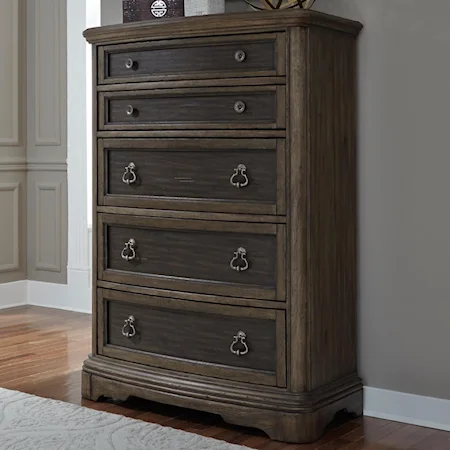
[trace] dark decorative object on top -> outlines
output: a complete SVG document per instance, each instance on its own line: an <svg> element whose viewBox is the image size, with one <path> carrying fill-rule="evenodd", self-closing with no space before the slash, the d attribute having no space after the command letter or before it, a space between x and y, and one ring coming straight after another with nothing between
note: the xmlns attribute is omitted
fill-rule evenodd
<svg viewBox="0 0 450 450"><path fill-rule="evenodd" d="M180 17L184 16L184 0L123 0L123 23L155 19L175 17Z"/></svg>

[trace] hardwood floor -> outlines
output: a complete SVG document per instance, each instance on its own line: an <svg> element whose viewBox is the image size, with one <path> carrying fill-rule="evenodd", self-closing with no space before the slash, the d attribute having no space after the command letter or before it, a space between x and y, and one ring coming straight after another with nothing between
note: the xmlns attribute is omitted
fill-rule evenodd
<svg viewBox="0 0 450 450"><path fill-rule="evenodd" d="M257 430L227 425L221 418L209 414L133 399L122 403L104 402L95 403L81 399L81 364L90 351L91 339L91 316L82 314L27 306L8 310L0 311L0 387L64 401L192 432L256 449L269 450L393 450L401 449L428 450L450 450L450 433L366 417L333 426L323 439L313 444L305 445L291 445L272 441Z"/></svg>

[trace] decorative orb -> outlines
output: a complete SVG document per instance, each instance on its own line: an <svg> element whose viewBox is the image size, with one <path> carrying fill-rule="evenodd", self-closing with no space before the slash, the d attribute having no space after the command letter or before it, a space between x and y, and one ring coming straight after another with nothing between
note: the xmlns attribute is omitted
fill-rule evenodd
<svg viewBox="0 0 450 450"><path fill-rule="evenodd" d="M248 4L255 10L261 10L282 9L295 8L308 9L314 4L315 0L243 0Z"/></svg>

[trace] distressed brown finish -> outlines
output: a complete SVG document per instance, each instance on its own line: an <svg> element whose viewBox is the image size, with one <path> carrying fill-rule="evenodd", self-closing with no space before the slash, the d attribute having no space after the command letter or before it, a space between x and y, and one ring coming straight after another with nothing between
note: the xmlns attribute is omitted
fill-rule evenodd
<svg viewBox="0 0 450 450"><path fill-rule="evenodd" d="M308 155L309 165L309 257L308 266L314 270L309 269L308 280L310 302L308 309L310 349L308 359L310 370L308 388L313 389L353 371L356 366L356 316L357 284L356 280L357 256L357 196L356 141L356 98L355 91L357 66L354 39L346 35L333 33L327 30L310 30L309 39L310 103L310 117L321 117L322 121L309 121L310 143ZM330 66L334 76L324 75ZM321 111L334 111L334 114L322 115Z"/></svg>
<svg viewBox="0 0 450 450"><path fill-rule="evenodd" d="M116 215L101 215L98 219L99 246L98 253L101 257L98 268L98 278L102 280L122 282L128 284L245 297L285 301L284 277L285 243L283 225L261 224L250 225L245 224L225 222L182 221L175 219L132 217ZM247 252L248 270L236 272L229 266L239 247L244 247ZM121 256L130 238L135 240L135 259L128 261ZM234 265L245 267L243 258L238 258ZM281 272L277 278L277 268Z"/></svg>
<svg viewBox="0 0 450 450"><path fill-rule="evenodd" d="M218 415L132 398L125 402L93 402L85 399L95 396L90 387L97 382L97 377L85 372L80 373L80 367L91 346L91 315L27 306L0 311L0 360L7 369L0 371L0 387L15 390L108 412L213 438L254 449L269 450L372 450L376 449L403 450L450 450L450 433L442 431L367 417L344 422L337 420L322 438L313 444L300 445L271 442L261 431L227 424ZM114 383L108 390L114 393Z"/></svg>
<svg viewBox="0 0 450 450"><path fill-rule="evenodd" d="M276 76L285 74L285 33L273 33L238 36L184 39L184 40L173 39L168 41L156 41L100 47L100 51L103 55L104 66L99 67L99 84L112 83L197 79L218 77L222 78L237 77ZM126 65L129 59L133 60L130 68ZM240 59L236 52L244 52Z"/></svg>
<svg viewBox="0 0 450 450"><path fill-rule="evenodd" d="M263 86L258 87L172 89L168 90L162 89L158 90L115 92L99 92L99 130L105 130L210 129L221 128L244 129L285 128L285 98L283 86ZM237 112L235 108L239 102L243 103L245 108L242 112ZM127 114L128 108L132 108L132 114Z"/></svg>
<svg viewBox="0 0 450 450"><path fill-rule="evenodd" d="M98 201L100 205L188 210L241 212L265 214L285 214L285 145L283 140L237 140L203 139L115 140L99 140L98 146L99 194ZM241 188L234 187L231 181L246 181L241 173L231 179L240 164L245 164L248 185ZM130 178L130 174L126 172L126 168L131 162L135 165L136 180L131 184L124 183L123 176Z"/></svg>
<svg viewBox="0 0 450 450"><path fill-rule="evenodd" d="M362 28L360 23L346 19L309 10L296 10L289 9L282 11L268 11L253 13L237 13L168 19L161 21L148 21L140 23L106 26L85 30L84 35L88 42L98 45L134 42L165 39L177 37L223 36L246 34L256 32L284 31L293 28L325 28L357 36Z"/></svg>
<svg viewBox="0 0 450 450"><path fill-rule="evenodd" d="M200 212L185 210L170 210L148 209L143 209L122 207L98 206L96 211L99 213L129 215L139 216L158 217L185 219L195 219L217 221L228 221L254 223L286 223L286 216L274 216L259 214L239 214L220 213Z"/></svg>
<svg viewBox="0 0 450 450"><path fill-rule="evenodd" d="M94 274L100 294L93 297L97 308L93 329L101 355L95 353L84 363L84 396L97 401L102 395L123 399L133 396L214 412L231 422L260 428L276 440L305 443L319 438L335 414L345 409L360 416L362 412L362 383L357 374L356 347L356 37L362 24L310 11L292 10L169 20L88 30L85 34L99 52L96 62L102 73L94 90L99 109L93 131L100 147L94 161L98 170L95 241L98 252ZM222 351L225 344L221 336L231 324L248 325L262 339L263 356L252 355L259 363L236 366ZM231 70L226 54L233 43L263 44L269 35L275 43L266 60L257 47L256 68ZM123 338L119 329L128 314L138 315L143 335L139 343ZM247 165L250 185L230 192L230 166ZM235 272L229 263L239 246L245 247L250 264L247 271ZM140 74L130 78L120 67L122 58L131 55L143 61ZM136 259L126 262L120 254L131 237L135 239ZM135 162L136 183L121 182L128 163ZM179 329L179 336L170 338L164 354L164 326ZM244 100L248 107L243 114L234 112L235 101ZM215 64L204 56L212 51L224 56ZM157 68L150 73L149 58L154 51ZM175 62L173 55L192 55L192 67L184 56ZM139 111L125 118L128 103ZM162 336L152 342L152 327ZM210 349L204 341L215 341ZM246 266L241 256L238 267ZM263 67L270 59L272 68Z"/></svg>
<svg viewBox="0 0 450 450"><path fill-rule="evenodd" d="M100 354L128 361L170 369L259 384L286 386L285 338L282 332L277 340L277 328L285 329L285 316L283 311L262 310L215 305L207 305L166 298L154 297L99 290L99 308L104 311L99 317L99 328L104 330L100 340ZM246 355L236 356L229 350L234 337L240 331L244 331L247 336L246 341L250 350ZM122 333L124 322L131 314L135 319L136 336L130 338L124 337ZM243 350L243 345L238 344L235 348ZM128 326L124 332L130 331Z"/></svg>

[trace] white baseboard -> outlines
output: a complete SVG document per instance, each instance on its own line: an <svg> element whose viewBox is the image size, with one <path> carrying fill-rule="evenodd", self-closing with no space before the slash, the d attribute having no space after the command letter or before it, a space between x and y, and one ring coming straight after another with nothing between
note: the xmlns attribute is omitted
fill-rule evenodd
<svg viewBox="0 0 450 450"><path fill-rule="evenodd" d="M90 272L87 270L73 270L68 269L68 284L59 284L42 282L29 280L28 284L27 303L30 305L64 310L92 314L92 296Z"/></svg>
<svg viewBox="0 0 450 450"><path fill-rule="evenodd" d="M0 309L4 309L16 307L23 306L27 304L27 280L23 280L15 282L0 284Z"/></svg>
<svg viewBox="0 0 450 450"><path fill-rule="evenodd" d="M384 419L436 429L450 431L450 400L436 398L417 395L369 387L364 387L364 415L366 416Z"/></svg>

